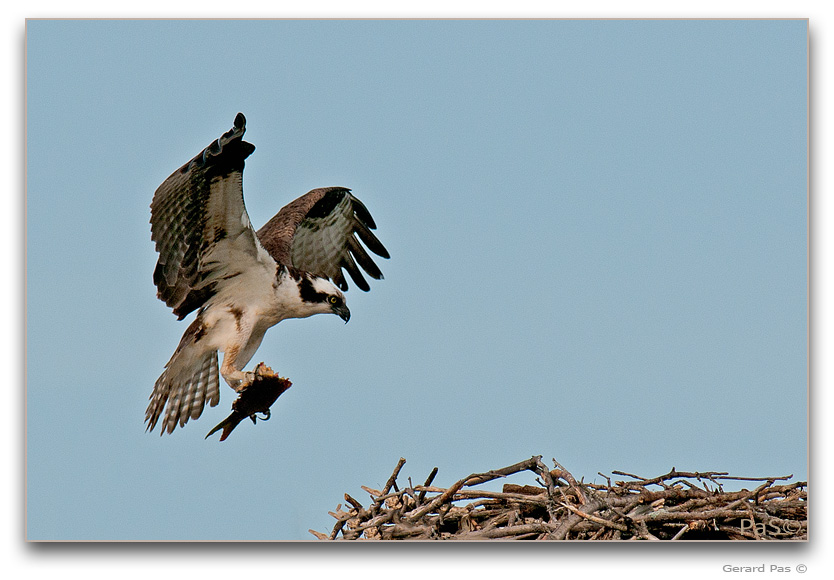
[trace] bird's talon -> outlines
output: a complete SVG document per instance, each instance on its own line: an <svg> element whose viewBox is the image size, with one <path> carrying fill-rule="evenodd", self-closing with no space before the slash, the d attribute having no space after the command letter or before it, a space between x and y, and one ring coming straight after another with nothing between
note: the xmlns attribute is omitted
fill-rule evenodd
<svg viewBox="0 0 834 580"><path fill-rule="evenodd" d="M242 378L236 381L235 384L230 385L236 392L240 393L244 390L254 382L256 377L256 373L246 371L248 372L242 372Z"/></svg>
<svg viewBox="0 0 834 580"><path fill-rule="evenodd" d="M264 412L263 413L262 411L263 415L262 417L258 417L257 412L252 414L249 416L253 423L253 424L257 424L257 420L259 419L262 421L266 421L270 419L271 415L271 411L268 409Z"/></svg>

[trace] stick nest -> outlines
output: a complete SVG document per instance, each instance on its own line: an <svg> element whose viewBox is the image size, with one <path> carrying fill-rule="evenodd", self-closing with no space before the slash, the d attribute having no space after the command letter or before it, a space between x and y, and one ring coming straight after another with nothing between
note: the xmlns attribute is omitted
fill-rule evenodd
<svg viewBox="0 0 834 580"><path fill-rule="evenodd" d="M423 485L398 486L397 478L406 460L401 458L382 491L362 486L371 496L367 507L345 493L346 506L339 505L331 514L337 521L329 535L311 530L313 535L322 540L357 539L475 540L494 539L517 540L807 540L807 482L776 484L793 476L761 478L731 477L725 472L678 472L674 468L667 474L648 479L618 471L611 474L628 478L616 481L600 473L607 483L603 485L580 482L554 459L555 469L548 469L539 455L504 468L471 475L458 481L448 488L432 486L438 468L431 472ZM501 492L474 489L478 485L524 471L535 472L537 485L504 484ZM754 490L724 491L722 480L761 482Z"/></svg>

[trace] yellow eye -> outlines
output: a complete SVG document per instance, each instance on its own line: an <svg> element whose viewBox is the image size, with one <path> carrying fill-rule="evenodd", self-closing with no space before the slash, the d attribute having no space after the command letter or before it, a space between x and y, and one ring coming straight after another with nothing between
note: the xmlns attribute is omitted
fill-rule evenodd
<svg viewBox="0 0 834 580"><path fill-rule="evenodd" d="M339 300L337 296L333 295L334 296L330 296L328 300L330 303L335 305L336 304L340 301Z"/></svg>

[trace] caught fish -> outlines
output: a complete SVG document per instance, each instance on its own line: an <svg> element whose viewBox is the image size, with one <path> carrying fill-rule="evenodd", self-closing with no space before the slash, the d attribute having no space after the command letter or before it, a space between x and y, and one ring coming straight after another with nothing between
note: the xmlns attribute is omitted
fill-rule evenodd
<svg viewBox="0 0 834 580"><path fill-rule="evenodd" d="M220 441L224 441L240 422L247 417L251 418L253 423L257 423L257 413L263 414L262 421L269 419L271 415L270 408L281 394L285 392L292 384L288 379L280 377L264 364L260 363L254 371L255 377L252 383L243 389L232 405L232 413L223 421L216 426L206 435L206 439L216 432L222 429Z"/></svg>

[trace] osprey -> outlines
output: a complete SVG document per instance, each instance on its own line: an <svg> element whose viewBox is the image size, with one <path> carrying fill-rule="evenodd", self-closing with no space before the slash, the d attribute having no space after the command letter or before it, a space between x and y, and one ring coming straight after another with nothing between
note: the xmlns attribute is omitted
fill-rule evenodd
<svg viewBox="0 0 834 580"><path fill-rule="evenodd" d="M156 382L146 412L147 431L153 429L162 416L161 434L200 416L206 404L216 406L219 400L219 374L238 393L254 380L254 373L242 371L259 346L267 329L286 318L302 318L321 313L334 313L347 322L351 316L343 294L348 288L343 268L360 290L370 290L357 264L373 279L382 279L382 274L360 242L377 255L388 259L389 253L371 231L377 228L368 210L346 187L317 188L286 205L256 233L244 207L242 180L244 161L256 147L242 140L245 130L245 116L238 112L232 128L173 174L156 190L151 205L151 237L159 254L153 277L159 296L180 320L197 309L197 316L185 331L176 350ZM218 369L218 350L225 354Z"/></svg>

